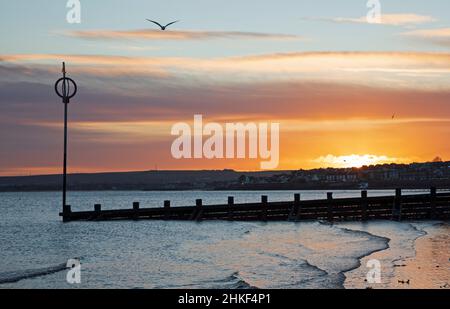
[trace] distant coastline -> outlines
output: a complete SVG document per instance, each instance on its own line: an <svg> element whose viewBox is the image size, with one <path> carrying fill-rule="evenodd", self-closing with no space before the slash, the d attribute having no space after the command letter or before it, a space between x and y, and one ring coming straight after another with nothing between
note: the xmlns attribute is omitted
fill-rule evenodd
<svg viewBox="0 0 450 309"><path fill-rule="evenodd" d="M371 166L366 166L359 168L326 168L309 170L243 172L231 170L170 171L115 172L111 173L74 174L68 175L68 189L75 191L109 191L114 190L147 191L217 190L318 190L391 189L395 188L412 189L427 189L433 186L439 189L450 189L450 162L431 162L427 163L399 164L390 164ZM52 191L61 190L61 175L42 175L40 176L22 176L0 177L0 192Z"/></svg>

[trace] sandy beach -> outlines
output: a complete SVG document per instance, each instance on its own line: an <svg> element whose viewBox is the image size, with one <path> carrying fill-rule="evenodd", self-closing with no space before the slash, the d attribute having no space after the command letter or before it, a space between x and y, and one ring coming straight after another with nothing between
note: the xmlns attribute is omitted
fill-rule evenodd
<svg viewBox="0 0 450 309"><path fill-rule="evenodd" d="M413 222L409 223L385 222L378 225L373 224L350 223L345 225L350 228L364 231L374 235L389 238L388 249L375 252L361 259L361 267L346 273L345 287L360 289L390 289L394 288L409 289L450 289L450 226L448 222ZM380 261L381 267L381 283L367 283L366 275L369 270L366 263L373 259Z"/></svg>
<svg viewBox="0 0 450 309"><path fill-rule="evenodd" d="M423 228L427 234L417 239L415 243L416 253L415 257L406 259L398 262L396 269L396 277L392 287L399 288L415 288L420 289L425 288L446 289L450 289L450 226L447 222L431 226L427 226Z"/></svg>

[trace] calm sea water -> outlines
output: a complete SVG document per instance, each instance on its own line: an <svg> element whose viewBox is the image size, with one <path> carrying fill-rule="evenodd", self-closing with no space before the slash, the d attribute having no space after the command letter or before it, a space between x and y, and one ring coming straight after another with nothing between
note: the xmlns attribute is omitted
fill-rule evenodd
<svg viewBox="0 0 450 309"><path fill-rule="evenodd" d="M213 222L124 221L116 222L72 222L63 224L58 216L61 196L59 192L30 192L26 193L0 193L0 288L227 288L333 288L352 287L351 282L364 280L365 269L360 264L360 260L374 252L389 248L389 244L395 243L396 247L385 260L386 277L392 275L391 261L399 257L414 256L414 240L423 234L420 230L408 223L376 222L331 225L319 222L303 222L299 223ZM142 207L161 207L164 200L171 200L172 205L194 205L196 199L202 198L205 204L225 203L228 195L235 196L235 203L259 201L262 194L268 195L270 201L292 201L294 193L302 193L302 199L326 198L326 191L213 192L199 191L177 192L135 192L115 191L111 192L70 192L67 199L73 210L92 209L95 203L101 203L104 209L131 207L133 201L139 201ZM81 259L81 284L75 286L66 283L66 271L63 266L67 260L76 257ZM359 196L360 191L334 191L335 198ZM392 195L393 191L369 191L369 196ZM411 191L406 194L423 193L420 191Z"/></svg>

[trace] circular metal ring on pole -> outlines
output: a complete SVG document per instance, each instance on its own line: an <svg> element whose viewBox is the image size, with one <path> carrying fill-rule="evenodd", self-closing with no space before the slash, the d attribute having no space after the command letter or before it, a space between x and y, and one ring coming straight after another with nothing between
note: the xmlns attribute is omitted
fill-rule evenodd
<svg viewBox="0 0 450 309"><path fill-rule="evenodd" d="M63 77L58 80L55 84L55 91L59 97L64 98L62 99L67 101L63 103L68 103L69 98L70 99L76 95L77 91L77 85L73 79L67 77ZM71 91L72 89L72 93L70 93ZM73 87L70 86L72 85Z"/></svg>

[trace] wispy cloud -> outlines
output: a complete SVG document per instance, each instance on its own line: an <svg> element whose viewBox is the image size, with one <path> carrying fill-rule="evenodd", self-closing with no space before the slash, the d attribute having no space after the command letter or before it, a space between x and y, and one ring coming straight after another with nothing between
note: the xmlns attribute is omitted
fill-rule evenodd
<svg viewBox="0 0 450 309"><path fill-rule="evenodd" d="M135 30L89 30L65 32L64 35L78 38L96 40L127 40L131 39L148 40L198 40L221 39L256 39L279 40L290 40L299 39L302 37L295 35L252 32L230 31L164 31L148 29L137 29Z"/></svg>
<svg viewBox="0 0 450 309"><path fill-rule="evenodd" d="M114 142L115 141L122 139L124 143L136 142L144 138L149 139L150 137L153 141L157 138L167 137L169 131L174 122L170 120L165 121L157 120L153 121L75 121L71 122L71 129L80 133L90 133L95 134L96 137L100 136L103 142L110 142L110 140L102 139L106 136L113 137ZM30 124L42 127L57 129L61 128L61 122L37 122Z"/></svg>
<svg viewBox="0 0 450 309"><path fill-rule="evenodd" d="M133 57L94 55L51 55L47 54L13 55L0 56L4 64L14 64L27 65L27 70L32 66L52 68L56 72L59 68L54 64L63 60L71 64L71 72L107 78L110 83L115 82L110 78L136 77L140 78L132 80L134 85L143 84L148 92L149 82L145 77L153 79L151 85L156 78L166 82L169 77L172 84L181 82L188 86L193 81L209 83L227 82L310 81L348 83L395 88L443 88L448 89L450 66L450 53L395 52L293 52L291 53L267 54L242 57L203 58L151 57ZM120 90L127 81L120 79ZM213 72L215 79L210 79Z"/></svg>
<svg viewBox="0 0 450 309"><path fill-rule="evenodd" d="M402 33L402 35L418 39L435 44L450 47L450 28L438 28L436 29L432 29L416 30Z"/></svg>
<svg viewBox="0 0 450 309"><path fill-rule="evenodd" d="M429 23L436 21L434 17L430 16L414 14L410 13L405 13L401 14L381 14L381 18L379 22L372 24L377 24L395 26L408 26ZM364 23L369 24L366 16L353 18L351 17L347 17L315 18L305 18L311 20L325 21L337 23Z"/></svg>
<svg viewBox="0 0 450 309"><path fill-rule="evenodd" d="M289 120L283 121L283 129L286 131L301 132L324 131L337 131L360 130L372 129L384 127L402 126L414 124L426 124L430 125L435 124L450 124L450 118L402 118L393 120L393 119L387 117L382 119L380 118L369 119L371 118L349 119L340 119L316 120L296 119L295 121Z"/></svg>

